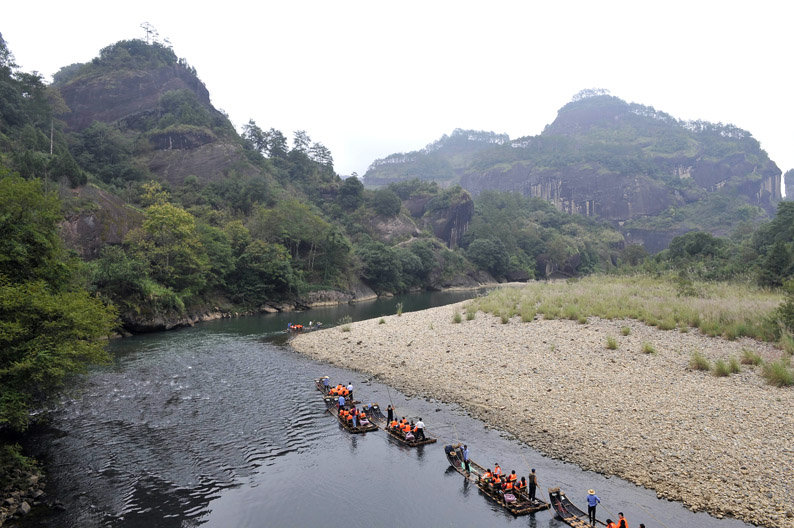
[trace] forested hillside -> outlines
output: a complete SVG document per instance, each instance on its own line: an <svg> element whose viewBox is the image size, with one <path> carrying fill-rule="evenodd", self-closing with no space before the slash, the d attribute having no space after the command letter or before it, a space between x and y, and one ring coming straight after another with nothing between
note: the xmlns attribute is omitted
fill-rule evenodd
<svg viewBox="0 0 794 528"><path fill-rule="evenodd" d="M663 250L674 236L692 230L704 230L724 236L743 222L761 222L773 214L780 197L781 173L750 133L733 126L700 121L684 122L651 107L626 102L603 91L588 90L576 95L574 100L559 110L557 118L539 136L510 139L507 135L459 130L418 152L396 154L374 162L365 175L367 185L378 186L415 177L445 184L458 183L475 196L486 190L500 190L543 198L562 211L579 214L609 222L620 229L632 243L641 243L651 252Z"/></svg>

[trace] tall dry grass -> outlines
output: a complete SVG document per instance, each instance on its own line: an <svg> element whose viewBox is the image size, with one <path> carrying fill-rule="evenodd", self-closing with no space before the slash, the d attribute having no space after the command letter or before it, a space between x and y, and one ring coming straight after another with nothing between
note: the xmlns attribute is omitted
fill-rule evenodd
<svg viewBox="0 0 794 528"><path fill-rule="evenodd" d="M693 285L698 297L680 296L675 278L643 276L612 276L596 275L573 281L537 282L521 287L502 288L492 291L489 295L472 300L467 310L481 310L499 317L503 320L518 316L524 321L531 321L536 314L542 314L545 318L578 320L593 316L609 319L635 319L663 329L696 327L705 334L735 339L744 336L766 341L775 341L778 329L771 316L782 300L782 295L757 288L749 284L697 282Z"/></svg>

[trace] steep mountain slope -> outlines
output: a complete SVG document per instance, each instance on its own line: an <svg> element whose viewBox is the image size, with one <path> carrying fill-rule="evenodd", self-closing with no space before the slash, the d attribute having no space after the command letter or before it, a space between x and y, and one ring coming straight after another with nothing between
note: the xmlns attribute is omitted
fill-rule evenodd
<svg viewBox="0 0 794 528"><path fill-rule="evenodd" d="M768 157L750 133L730 125L679 121L650 107L629 103L600 91L587 91L579 94L558 112L557 119L538 136L509 140L508 136L459 130L421 151L391 156L373 163L365 176L366 185L380 185L412 177L437 181L443 184L458 183L476 196L484 190L508 191L545 199L561 210L609 221L623 229L630 241L643 242L650 251L662 250L674 235L693 229L702 229L721 234L741 222L764 218L771 214L780 198L781 171Z"/></svg>
<svg viewBox="0 0 794 528"><path fill-rule="evenodd" d="M188 175L195 175L199 181L211 181L228 174L232 167L239 175L252 176L260 171L245 156L242 142L227 117L212 106L208 90L196 75L196 71L169 48L156 43L150 45L138 40L118 42L101 50L99 57L86 64L77 64L64 68L55 75L54 82L70 111L61 115L71 132L83 133L97 122L111 124L125 137L134 142L135 164L159 179L180 185Z"/></svg>

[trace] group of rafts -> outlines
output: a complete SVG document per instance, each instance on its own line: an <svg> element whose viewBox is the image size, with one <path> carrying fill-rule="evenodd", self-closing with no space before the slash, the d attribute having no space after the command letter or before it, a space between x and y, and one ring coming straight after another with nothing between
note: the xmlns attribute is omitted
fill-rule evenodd
<svg viewBox="0 0 794 528"><path fill-rule="evenodd" d="M445 454L451 466L468 480L476 484L484 494L514 515L523 515L547 509L551 506L562 520L574 528L590 526L587 514L575 506L558 487L549 489L550 504L530 495L525 479L518 480L514 471L508 476L500 475L495 477L494 473L470 459L467 470L460 445L445 446ZM389 435L402 444L412 447L438 442L436 438L422 435L418 440L415 430L405 420L389 423L377 404L370 404L359 409L356 405L362 403L352 399L352 392L344 385L331 386L326 376L315 380L317 389L322 393L328 412L336 416L342 426L350 433L357 434L377 430L380 424ZM344 405L338 406L339 396L344 397ZM606 523L597 521L601 526Z"/></svg>

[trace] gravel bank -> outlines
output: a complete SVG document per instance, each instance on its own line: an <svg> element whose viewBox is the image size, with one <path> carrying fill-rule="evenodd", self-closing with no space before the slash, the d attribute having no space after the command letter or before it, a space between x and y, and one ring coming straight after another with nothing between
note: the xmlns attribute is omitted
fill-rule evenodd
<svg viewBox="0 0 794 528"><path fill-rule="evenodd" d="M749 348L769 359L781 354L771 346L751 340L730 341L704 336L698 332L662 331L632 320L610 321L593 318L584 326L572 321L538 319L524 324L516 317L507 324L480 311L474 320L466 321L463 303L389 317L353 323L349 333L336 328L297 336L290 344L298 351L319 360L370 374L406 393L457 403L484 422L509 432L548 456L575 463L583 468L617 476L657 491L658 496L681 501L693 510L705 510L716 516L731 516L763 526L794 528L794 390L766 386L755 368L743 366L743 373L724 378L686 368L692 351L699 350L710 360L740 358L742 348ZM607 336L613 336L619 345L614 351L606 348ZM643 354L642 347L650 342L658 353ZM464 316L460 325L452 322L456 308ZM620 333L625 325L632 330L627 337Z"/></svg>

